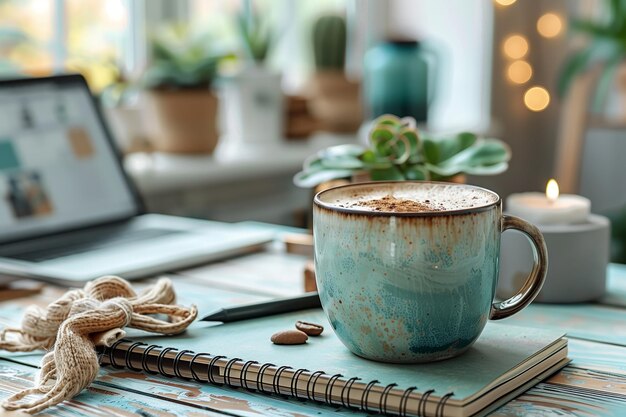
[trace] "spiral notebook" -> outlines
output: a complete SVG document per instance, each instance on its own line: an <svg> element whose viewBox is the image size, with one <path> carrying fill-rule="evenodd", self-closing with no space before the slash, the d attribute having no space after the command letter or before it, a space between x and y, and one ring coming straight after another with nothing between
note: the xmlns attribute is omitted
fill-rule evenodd
<svg viewBox="0 0 626 417"><path fill-rule="evenodd" d="M390 415L459 417L484 414L516 396L567 364L567 340L562 333L489 322L480 338L470 350L459 357L435 363L412 365L378 363L357 357L349 352L334 334L321 310L307 311L220 325L197 322L184 334L174 337L142 336L137 333L127 335L133 341L123 340L101 353L101 363L134 370L231 386L288 396ZM276 331L292 328L297 320L306 320L323 324L326 329L320 337L311 337L305 345L272 345L269 337Z"/></svg>

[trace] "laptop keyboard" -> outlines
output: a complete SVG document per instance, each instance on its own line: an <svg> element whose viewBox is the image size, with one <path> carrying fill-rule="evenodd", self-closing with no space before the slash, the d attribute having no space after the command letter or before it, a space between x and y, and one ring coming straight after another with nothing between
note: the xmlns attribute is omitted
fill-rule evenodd
<svg viewBox="0 0 626 417"><path fill-rule="evenodd" d="M53 259L127 244L169 235L183 233L183 231L168 229L153 228L133 229L126 227L116 227L104 229L81 232L77 232L67 236L55 238L55 244L46 245L42 248L34 249L23 247L19 249L15 248L10 248L4 251L0 250L0 257L4 257L33 262L41 262Z"/></svg>

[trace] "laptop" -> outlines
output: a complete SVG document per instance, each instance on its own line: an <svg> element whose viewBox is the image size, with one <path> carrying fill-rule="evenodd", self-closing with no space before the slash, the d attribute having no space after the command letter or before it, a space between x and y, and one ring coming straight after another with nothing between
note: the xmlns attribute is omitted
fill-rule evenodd
<svg viewBox="0 0 626 417"><path fill-rule="evenodd" d="M0 229L0 277L28 277L69 285L77 284L104 275L113 274L129 279L147 276L226 257L260 248L273 239L273 234L249 226L145 213L139 195L125 172L108 130L84 79L79 75L63 75L51 77L0 81Z"/></svg>

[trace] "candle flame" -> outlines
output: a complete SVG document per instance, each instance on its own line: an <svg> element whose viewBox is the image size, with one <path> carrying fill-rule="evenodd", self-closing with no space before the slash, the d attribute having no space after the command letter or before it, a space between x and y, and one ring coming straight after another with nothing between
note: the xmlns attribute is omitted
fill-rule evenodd
<svg viewBox="0 0 626 417"><path fill-rule="evenodd" d="M547 184L546 189L546 195L547 199L551 202L555 202L558 199L559 195L559 188L558 184L555 179L550 179Z"/></svg>

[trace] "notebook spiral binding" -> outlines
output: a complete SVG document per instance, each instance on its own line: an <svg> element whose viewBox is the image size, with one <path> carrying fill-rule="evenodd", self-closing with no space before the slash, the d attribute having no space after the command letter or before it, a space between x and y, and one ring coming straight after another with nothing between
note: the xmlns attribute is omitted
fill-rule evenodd
<svg viewBox="0 0 626 417"><path fill-rule="evenodd" d="M342 406L348 408L355 408L368 412L389 414L388 401L391 390L398 385L394 383L385 386L376 407L372 407L369 398L372 391L380 382L375 379L367 383L357 404L351 401L350 393L355 382L362 380L356 376L346 380L341 390L339 399L333 399L332 395L336 384L344 375L334 374L328 378L322 398L316 398L316 386L321 376L328 375L322 371L311 372L307 369L302 368L295 370L289 366L277 366L271 363L260 364L256 361L244 361L240 358L228 358L220 355L214 356L208 353L196 353L190 350L181 350L138 342L132 342L122 339L100 353L99 358L102 363L106 357L105 365L110 365L115 368L124 368L138 372L142 371L151 374L160 374L170 378L174 377L201 382L209 382L215 385L226 385L236 388L241 387L251 391L259 391L281 395L286 395L281 389L279 382L285 371L292 371L288 392L292 397ZM422 417L426 415L428 399L435 391L431 389L421 394L415 413L408 409L409 398L412 392L418 389L415 385L405 389L400 399L397 414L403 417L410 415ZM442 396L436 404L435 417L444 417L445 404L455 393L449 392ZM208 362L206 378L198 374L198 360L203 357ZM172 361L173 374L167 373L164 363L169 352L177 352ZM218 362L227 360L223 368L222 381L217 380L214 371ZM148 367L148 358L153 350L158 350L156 357L156 371ZM298 392L297 383L302 380L304 372L308 376L305 393ZM253 365L257 367L254 386L249 385L249 374ZM181 361L186 355L191 356L190 360L184 362L191 377L183 375ZM268 387L264 381L266 373L271 370L272 386ZM134 366L132 360L133 355L140 355L141 367ZM115 356L116 352L124 352L123 365L119 363ZM241 366L236 377L232 375L234 365ZM120 343L131 343L127 349L119 348ZM141 353L135 352L140 346L144 349Z"/></svg>

